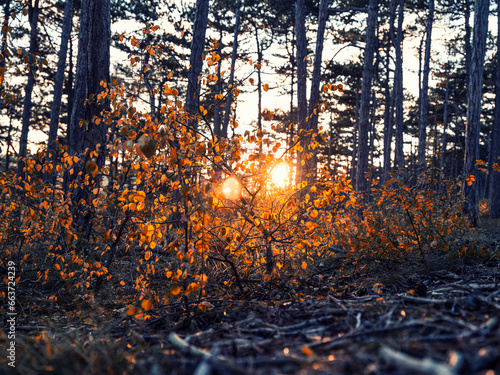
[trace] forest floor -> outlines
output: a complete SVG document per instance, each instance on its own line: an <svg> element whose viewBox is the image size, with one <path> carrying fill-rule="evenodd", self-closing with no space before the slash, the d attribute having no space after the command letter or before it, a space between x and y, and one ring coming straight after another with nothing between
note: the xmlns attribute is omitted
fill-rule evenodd
<svg viewBox="0 0 500 375"><path fill-rule="evenodd" d="M433 261L424 268L411 266L389 268L373 265L361 271L339 277L338 268L347 265L332 261L318 265L309 278L300 279L298 288L306 298L292 298L291 288L285 280L254 285L245 296L206 300L206 310L196 309L198 301L172 303L149 311L151 318L145 321L126 315L125 303L109 291L106 298L98 296L90 302L61 294L56 305L42 296L31 295L31 304L38 304L39 310L27 309L19 313L16 334L16 368L8 367L5 351L9 341L5 332L0 330L0 374L159 374L414 374L500 374L500 264L497 256L482 263ZM478 239L485 247L500 251L500 228L483 221L486 231L478 233Z"/></svg>

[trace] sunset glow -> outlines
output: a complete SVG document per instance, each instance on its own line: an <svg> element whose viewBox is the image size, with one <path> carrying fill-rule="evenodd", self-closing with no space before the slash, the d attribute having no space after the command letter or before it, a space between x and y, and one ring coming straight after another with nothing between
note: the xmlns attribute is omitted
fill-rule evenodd
<svg viewBox="0 0 500 375"><path fill-rule="evenodd" d="M290 167L287 163L283 162L282 162L278 164L270 171L269 178L272 184L277 187L282 188L286 187L289 181L291 172Z"/></svg>
<svg viewBox="0 0 500 375"><path fill-rule="evenodd" d="M233 176L231 176L224 181L222 185L222 193L225 199L234 200L236 200L240 198L242 188L240 182Z"/></svg>

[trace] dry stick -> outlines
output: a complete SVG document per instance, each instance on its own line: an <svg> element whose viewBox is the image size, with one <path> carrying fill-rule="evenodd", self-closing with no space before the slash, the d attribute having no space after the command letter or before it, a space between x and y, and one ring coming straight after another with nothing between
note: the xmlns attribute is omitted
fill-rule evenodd
<svg viewBox="0 0 500 375"><path fill-rule="evenodd" d="M116 252L117 246L123 233L124 228L126 224L130 217L130 211L127 211L125 218L121 223L115 240L111 246L110 253L108 258L104 266L107 270L109 267L113 259ZM94 292L97 293L101 286L103 281L103 275L100 275L97 280L94 288Z"/></svg>
<svg viewBox="0 0 500 375"><path fill-rule="evenodd" d="M395 350L386 346L382 346L379 352L382 357L390 363L405 372L409 372L430 375L456 375L458 374L456 370L450 366L436 361L430 358L419 359Z"/></svg>
<svg viewBox="0 0 500 375"><path fill-rule="evenodd" d="M220 258L210 255L208 255L209 258L214 260L229 264L235 276L239 290L240 290L242 297L244 294L244 289L242 285L240 275L239 277L238 271L234 263L223 254L220 254L225 257L223 258L225 259Z"/></svg>

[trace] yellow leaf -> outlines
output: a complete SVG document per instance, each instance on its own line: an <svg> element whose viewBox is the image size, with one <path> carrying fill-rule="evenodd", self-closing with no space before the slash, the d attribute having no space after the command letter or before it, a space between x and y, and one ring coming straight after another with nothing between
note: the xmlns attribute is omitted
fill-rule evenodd
<svg viewBox="0 0 500 375"><path fill-rule="evenodd" d="M146 236L150 237L151 236L154 234L155 230L154 226L150 224L151 225L149 225L145 228L145 232L144 232Z"/></svg>
<svg viewBox="0 0 500 375"><path fill-rule="evenodd" d="M307 264L304 260L301 265L301 268L305 270L306 268L307 270Z"/></svg>

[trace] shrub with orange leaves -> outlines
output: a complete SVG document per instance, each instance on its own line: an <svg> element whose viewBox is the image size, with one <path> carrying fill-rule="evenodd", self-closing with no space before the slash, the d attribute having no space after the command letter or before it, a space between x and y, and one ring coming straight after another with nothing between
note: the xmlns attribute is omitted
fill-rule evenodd
<svg viewBox="0 0 500 375"><path fill-rule="evenodd" d="M425 265L430 257L460 253L465 256L465 249L461 244L461 239L469 229L468 222L462 211L463 203L459 190L459 185L456 181L436 178L431 171L425 171L416 179L417 183L410 186L402 178L395 176L382 186L374 184L372 188L372 200L367 204L362 206L363 212L362 216L351 216L348 221L340 221L336 231L337 245L346 249L355 257L363 257L384 262L401 262L409 264L419 260Z"/></svg>

